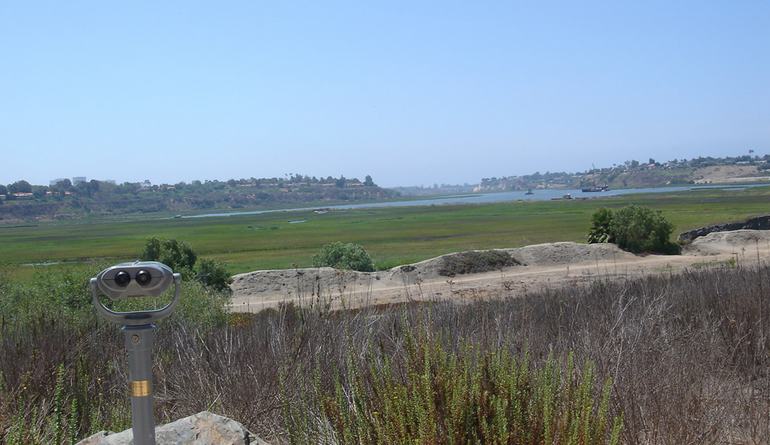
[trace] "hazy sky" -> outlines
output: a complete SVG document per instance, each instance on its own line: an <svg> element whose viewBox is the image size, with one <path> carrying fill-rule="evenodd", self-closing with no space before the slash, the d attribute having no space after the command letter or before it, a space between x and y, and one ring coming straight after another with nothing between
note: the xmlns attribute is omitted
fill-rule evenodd
<svg viewBox="0 0 770 445"><path fill-rule="evenodd" d="M476 182L482 177L605 166L631 158L663 160L701 155L745 154L751 147L759 154L770 153L770 3L766 1L571 1L567 2L407 1L403 2L181 1L5 1L0 1L0 184L23 178L43 184L56 177L86 176L90 178L162 182L271 176L298 173L320 176L371 176L382 185Z"/></svg>

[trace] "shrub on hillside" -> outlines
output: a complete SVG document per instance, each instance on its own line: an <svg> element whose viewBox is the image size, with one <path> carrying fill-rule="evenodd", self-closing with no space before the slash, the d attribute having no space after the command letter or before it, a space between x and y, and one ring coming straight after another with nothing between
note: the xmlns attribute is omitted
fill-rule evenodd
<svg viewBox="0 0 770 445"><path fill-rule="evenodd" d="M620 209L614 212L605 208L598 210L592 217L592 226L588 235L588 243L605 242L613 242L624 250L635 253L641 253L645 252L667 254L677 254L681 250L678 245L670 241L670 236L673 231L673 225L664 217L660 211L635 205L631 205Z"/></svg>
<svg viewBox="0 0 770 445"><path fill-rule="evenodd" d="M452 254L444 257L438 272L440 276L453 276L462 274L477 273L498 270L503 268L522 264L506 252L498 250L487 250L485 251L471 251Z"/></svg>
<svg viewBox="0 0 770 445"><path fill-rule="evenodd" d="M339 269L346 269L365 272L369 272L374 271L374 264L370 256L362 246L351 243L334 242L325 245L321 248L318 254L314 256L313 261L314 266L319 267L331 267Z"/></svg>

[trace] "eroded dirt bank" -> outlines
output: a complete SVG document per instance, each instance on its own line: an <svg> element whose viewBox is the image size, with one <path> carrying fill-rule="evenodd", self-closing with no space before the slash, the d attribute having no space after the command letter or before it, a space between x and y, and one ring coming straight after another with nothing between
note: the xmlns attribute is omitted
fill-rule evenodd
<svg viewBox="0 0 770 445"><path fill-rule="evenodd" d="M519 264L487 272L446 276L441 274L443 263L450 254L384 271L368 273L336 270L331 268L313 268L257 271L236 275L233 284L232 310L239 312L255 312L289 301L304 305L313 304L327 305L332 308L348 308L413 301L448 299L467 301L472 299L522 296L529 291L555 287L582 286L598 278L622 280L643 275L679 272L688 267L718 267L742 265L770 259L770 231L739 230L731 232L717 232L698 238L685 248L682 255L669 256L655 255L637 256L621 250L611 244L583 244L568 242L551 243L499 250L510 254Z"/></svg>

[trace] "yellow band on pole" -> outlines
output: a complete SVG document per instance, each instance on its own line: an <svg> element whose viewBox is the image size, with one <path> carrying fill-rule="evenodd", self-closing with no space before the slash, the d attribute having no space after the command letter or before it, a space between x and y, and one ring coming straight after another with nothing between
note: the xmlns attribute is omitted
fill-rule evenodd
<svg viewBox="0 0 770 445"><path fill-rule="evenodd" d="M151 384L149 380L130 381L130 391L132 397L146 397L152 395Z"/></svg>

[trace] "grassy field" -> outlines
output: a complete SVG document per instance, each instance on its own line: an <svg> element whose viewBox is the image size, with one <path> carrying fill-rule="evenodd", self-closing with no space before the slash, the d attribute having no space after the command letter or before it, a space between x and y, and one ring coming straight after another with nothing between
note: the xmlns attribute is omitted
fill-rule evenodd
<svg viewBox="0 0 770 445"><path fill-rule="evenodd" d="M360 210L341 210L319 215L309 211L192 219L159 219L52 223L26 227L0 226L0 263L12 266L16 274L26 275L32 267L16 268L22 264L48 262L116 261L133 259L142 249L145 240L152 236L185 240L202 256L225 262L232 273L265 268L286 268L310 265L314 253L325 243L337 240L362 244L370 253L380 269L460 250L515 246L556 241L583 241L590 223L590 216L599 206L616 207L634 203L660 209L675 224L676 232L711 223L736 220L770 211L770 187L744 190L705 190L664 194L632 195L613 198L576 201L517 202L497 204L385 208Z"/></svg>

